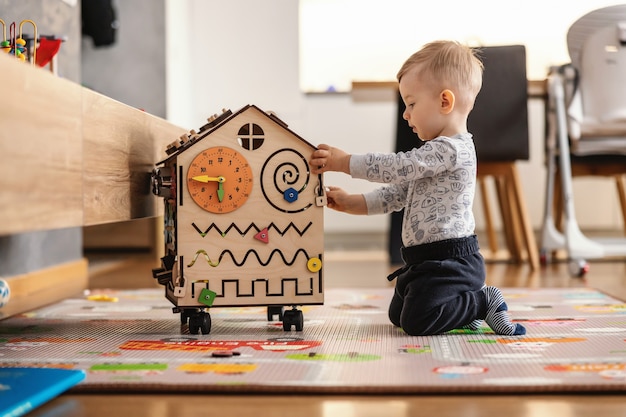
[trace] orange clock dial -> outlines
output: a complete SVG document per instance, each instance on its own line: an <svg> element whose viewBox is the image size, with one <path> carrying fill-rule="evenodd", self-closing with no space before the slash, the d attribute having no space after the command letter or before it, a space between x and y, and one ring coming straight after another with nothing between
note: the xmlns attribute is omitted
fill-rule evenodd
<svg viewBox="0 0 626 417"><path fill-rule="evenodd" d="M244 156L236 150L226 147L214 147L205 150L198 154L192 161L187 172L187 188L192 199L201 208L212 213L229 213L241 207L247 200L252 189L253 181L252 170Z"/></svg>

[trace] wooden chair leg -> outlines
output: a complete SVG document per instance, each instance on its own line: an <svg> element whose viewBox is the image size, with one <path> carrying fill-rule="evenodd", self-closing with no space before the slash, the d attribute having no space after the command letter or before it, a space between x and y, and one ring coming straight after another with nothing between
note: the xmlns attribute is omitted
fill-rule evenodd
<svg viewBox="0 0 626 417"><path fill-rule="evenodd" d="M616 175L615 180L616 178L616 183L620 204L622 215L622 221L624 230L624 234L626 234L626 178L624 174L620 175Z"/></svg>
<svg viewBox="0 0 626 417"><path fill-rule="evenodd" d="M516 221L520 229L524 241L528 259L533 270L539 269L539 254L535 238L527 208L524 202L521 185L515 164L511 164L509 167L509 187L508 187L511 193L513 211L515 211Z"/></svg>
<svg viewBox="0 0 626 417"><path fill-rule="evenodd" d="M506 244L511 260L519 263L528 260L533 271L539 268L539 252L526 206L516 168L515 162L500 162L479 164L478 171L478 176L483 197L483 205L488 205L486 188L484 182L486 177L494 178L499 206L501 214L503 231ZM486 208L487 212L491 213L491 208Z"/></svg>
<svg viewBox="0 0 626 417"><path fill-rule="evenodd" d="M515 190L510 175L507 173L502 179L504 184L507 200L507 209L509 213L509 217L510 229L512 234L516 252L516 258L519 263L523 262L524 260L525 247L523 243L522 228L520 225L519 215L517 211Z"/></svg>
<svg viewBox="0 0 626 417"><path fill-rule="evenodd" d="M508 251L513 261L520 263L522 261L521 244L514 226L513 215L511 208L510 197L508 193L508 186L506 176L501 175L496 177L496 184L500 209L501 213L503 230Z"/></svg>
<svg viewBox="0 0 626 417"><path fill-rule="evenodd" d="M493 217L486 180L487 179L483 177L477 178L480 189L481 197L483 208L484 213L487 236L490 250L494 255L498 253L499 247L497 237L493 222Z"/></svg>

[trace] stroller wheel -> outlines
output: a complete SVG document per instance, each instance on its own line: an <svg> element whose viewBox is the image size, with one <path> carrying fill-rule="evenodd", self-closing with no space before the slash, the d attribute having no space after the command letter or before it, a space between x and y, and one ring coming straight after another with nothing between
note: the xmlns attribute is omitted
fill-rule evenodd
<svg viewBox="0 0 626 417"><path fill-rule="evenodd" d="M572 259L569 263L569 272L571 276L576 278L580 278L584 277L589 270L589 264L583 259Z"/></svg>

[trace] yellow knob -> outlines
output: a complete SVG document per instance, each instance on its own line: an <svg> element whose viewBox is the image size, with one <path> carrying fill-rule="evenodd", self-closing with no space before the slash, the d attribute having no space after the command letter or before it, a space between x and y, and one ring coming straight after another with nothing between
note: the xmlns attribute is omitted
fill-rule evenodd
<svg viewBox="0 0 626 417"><path fill-rule="evenodd" d="M318 258L313 257L315 258L310 258L307 263L307 268L308 268L310 272L317 272L321 269L322 265L322 261Z"/></svg>

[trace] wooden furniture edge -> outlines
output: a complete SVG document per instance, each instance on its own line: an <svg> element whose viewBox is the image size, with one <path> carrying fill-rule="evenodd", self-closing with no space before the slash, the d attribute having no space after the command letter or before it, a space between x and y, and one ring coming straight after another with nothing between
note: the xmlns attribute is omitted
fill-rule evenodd
<svg viewBox="0 0 626 417"><path fill-rule="evenodd" d="M0 178L0 236L40 230L64 228L82 225L83 210L82 203L82 155L80 112L80 86L69 81L55 77L49 72L25 64L11 57L0 54L0 72L6 82L0 83L0 95L7 104L3 110L0 122L0 161L3 167L3 174Z"/></svg>
<svg viewBox="0 0 626 417"><path fill-rule="evenodd" d="M150 191L150 173L158 161L164 158L166 145L179 138L186 130L157 117L84 88L82 98L83 139L83 206L84 212L83 225L92 225L158 216L162 211L157 199Z"/></svg>
<svg viewBox="0 0 626 417"><path fill-rule="evenodd" d="M166 145L179 138L186 130L165 120L122 103L64 79L56 77L47 71L29 66L10 57L0 56L0 73L12 82L0 83L0 94L6 103L12 103L4 110L0 125L0 157L5 173L0 179L0 219L0 235L5 235L123 221L161 215L156 199L150 192L149 175L155 163L164 157Z"/></svg>

